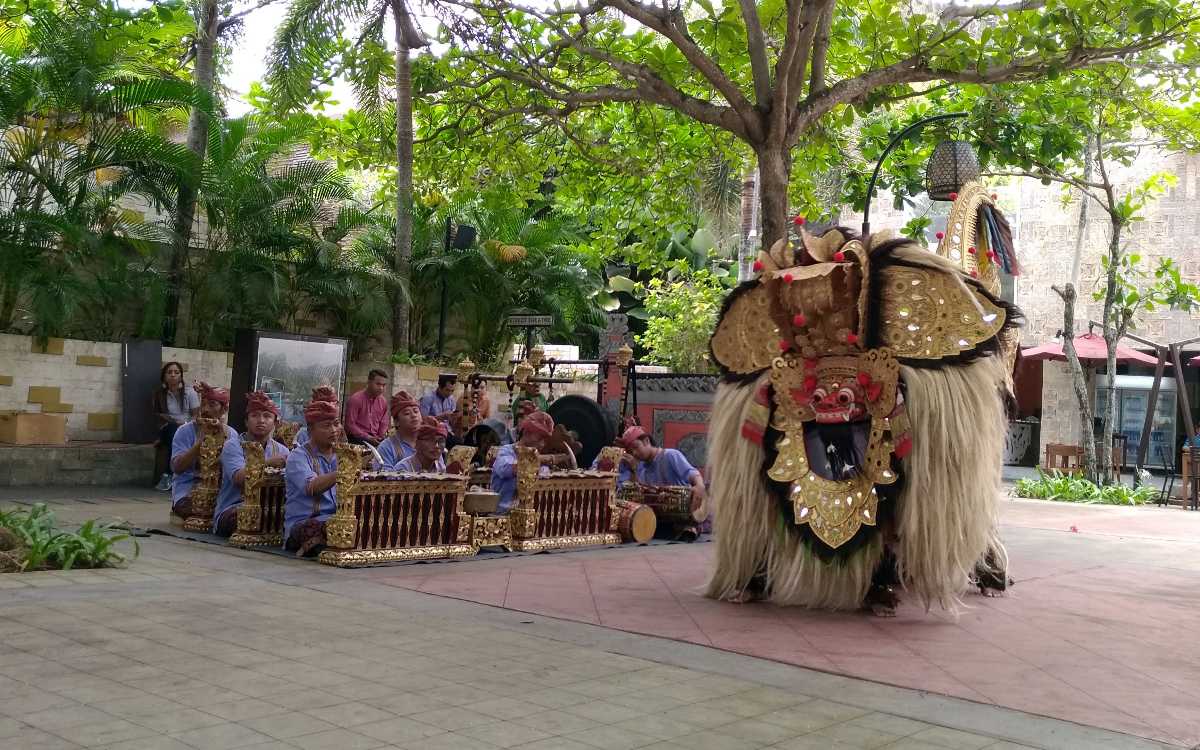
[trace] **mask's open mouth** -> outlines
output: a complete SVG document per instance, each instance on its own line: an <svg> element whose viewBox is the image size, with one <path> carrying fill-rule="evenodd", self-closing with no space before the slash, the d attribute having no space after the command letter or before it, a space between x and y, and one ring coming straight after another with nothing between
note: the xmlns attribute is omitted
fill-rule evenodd
<svg viewBox="0 0 1200 750"><path fill-rule="evenodd" d="M824 424L821 420L804 423L805 448L810 470L822 478L839 481L853 478L862 473L870 431L871 420L861 419Z"/></svg>

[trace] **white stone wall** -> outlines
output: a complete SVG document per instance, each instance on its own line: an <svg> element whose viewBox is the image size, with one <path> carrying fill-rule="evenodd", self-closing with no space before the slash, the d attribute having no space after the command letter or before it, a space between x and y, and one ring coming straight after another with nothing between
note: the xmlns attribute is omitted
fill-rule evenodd
<svg viewBox="0 0 1200 750"><path fill-rule="evenodd" d="M0 334L0 411L18 411L62 414L66 419L69 439L94 440L114 440L119 435L121 402L120 383L120 344L56 339L51 339L43 350L31 337Z"/></svg>

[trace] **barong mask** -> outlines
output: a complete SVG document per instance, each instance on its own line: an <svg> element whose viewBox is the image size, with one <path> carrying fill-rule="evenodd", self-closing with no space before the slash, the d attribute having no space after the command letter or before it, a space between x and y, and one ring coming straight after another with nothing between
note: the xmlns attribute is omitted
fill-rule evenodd
<svg viewBox="0 0 1200 750"><path fill-rule="evenodd" d="M996 347L996 337L1006 325L1007 308L974 279L911 242L874 237L868 245L837 228L817 237L803 230L795 242L780 241L754 263L760 279L742 284L727 300L711 342L713 358L728 378L749 381L769 371L770 377L759 390L741 436L775 452L766 472L771 480L786 485L795 523L809 528L820 541L834 550L854 538L861 527L877 524L878 488L897 481L892 459L902 459L911 447L899 366L934 367L949 361L966 361ZM858 445L858 450L839 453L828 435L837 431L842 445ZM848 459L848 453L861 453L861 461Z"/></svg>

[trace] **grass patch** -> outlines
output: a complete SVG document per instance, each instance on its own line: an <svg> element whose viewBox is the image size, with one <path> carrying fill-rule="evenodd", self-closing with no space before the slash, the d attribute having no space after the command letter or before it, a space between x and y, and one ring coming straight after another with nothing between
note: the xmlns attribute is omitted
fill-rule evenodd
<svg viewBox="0 0 1200 750"><path fill-rule="evenodd" d="M130 535L108 523L89 520L76 531L65 531L57 527L54 513L42 502L27 509L0 510L0 573L87 568L113 567L125 564L131 558L118 549L118 545L127 541L132 545L132 558L136 558L140 551L139 545Z"/></svg>
<svg viewBox="0 0 1200 750"><path fill-rule="evenodd" d="M1142 505L1153 501L1157 495L1157 491L1148 485L1132 488L1121 484L1117 484L1101 487L1082 477L1064 474L1058 471L1047 474L1039 469L1037 479L1019 479L1016 484L1017 497L1092 504L1131 505Z"/></svg>

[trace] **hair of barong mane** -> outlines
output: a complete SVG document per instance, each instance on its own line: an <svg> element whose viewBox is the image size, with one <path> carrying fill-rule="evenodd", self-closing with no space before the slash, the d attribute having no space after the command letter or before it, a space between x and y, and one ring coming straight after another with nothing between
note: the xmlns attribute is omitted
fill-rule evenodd
<svg viewBox="0 0 1200 750"><path fill-rule="evenodd" d="M972 335L966 338L974 345L940 356L910 356L908 351L897 351L897 358L905 365L924 368L963 364L999 351L1001 335L1024 322L1019 309L993 295L977 280L963 274L956 264L929 251L909 239L894 239L890 231L873 234L866 250L866 288L861 306L865 315L859 326L862 332L860 347L867 349L884 345L884 333L882 320L885 285L889 271L911 269L916 276L924 275L945 286L965 305L981 313L988 307L1005 316L1002 325L989 336ZM718 355L716 342L724 321L744 297L764 288L764 277L746 280L728 294L719 313L717 329L710 341L710 353L726 382L744 382L754 379L779 353L762 352L759 356L759 366L751 370L733 368ZM754 340L765 339L769 347L775 343L765 329L771 327L767 321L759 321ZM855 239L849 229L837 228L851 243ZM782 336L776 327L776 337Z"/></svg>

